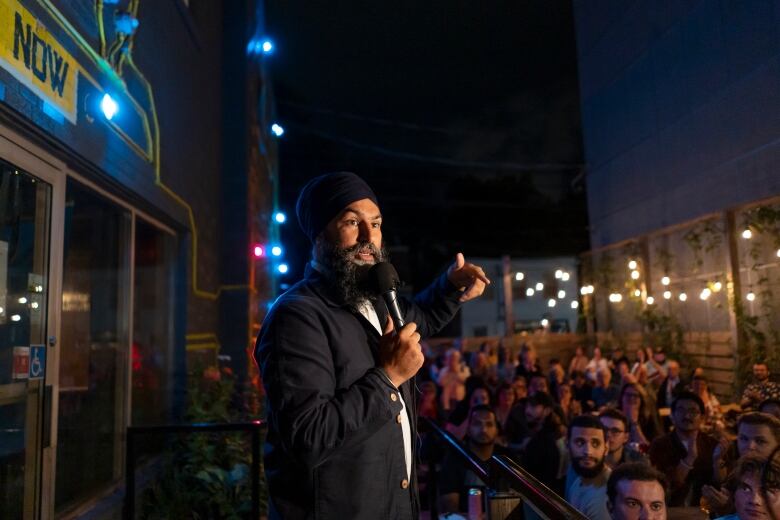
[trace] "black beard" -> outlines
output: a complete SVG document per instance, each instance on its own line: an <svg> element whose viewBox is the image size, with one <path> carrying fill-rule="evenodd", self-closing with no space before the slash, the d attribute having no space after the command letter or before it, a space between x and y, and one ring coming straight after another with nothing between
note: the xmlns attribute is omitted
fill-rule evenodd
<svg viewBox="0 0 780 520"><path fill-rule="evenodd" d="M584 457L573 457L571 461L572 463L572 467L577 474L582 477L588 479L593 478L600 474L603 470L605 465L605 461L603 457L596 466L592 468L585 468L579 465L579 461Z"/></svg>
<svg viewBox="0 0 780 520"><path fill-rule="evenodd" d="M355 260L355 254L361 249L368 249L373 253L376 263L387 261L388 255L385 248L377 249L371 242L360 242L353 246L346 248L340 248L323 239L316 241L315 252L315 257L318 263L324 267L325 271L324 275L330 287L346 305L353 309L357 309L364 300L376 300L376 296L368 286L366 282L366 275L372 264L358 264Z"/></svg>

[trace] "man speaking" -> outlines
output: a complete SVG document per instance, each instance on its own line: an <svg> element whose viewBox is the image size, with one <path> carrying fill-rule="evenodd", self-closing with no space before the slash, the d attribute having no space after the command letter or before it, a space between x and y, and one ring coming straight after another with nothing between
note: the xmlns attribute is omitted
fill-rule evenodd
<svg viewBox="0 0 780 520"><path fill-rule="evenodd" d="M268 430L264 461L269 491L269 515L271 519L417 519L419 510L414 459L416 431L415 397L411 379L424 363L419 340L438 331L451 320L461 303L480 295L489 281L480 267L467 263L459 252L453 265L412 301L398 299L405 326L395 331L386 307L364 280L367 268L387 258L382 242L382 218L375 194L365 182L353 173L341 172L315 177L302 188L296 207L299 223L313 245L312 259L302 280L279 298L264 321L254 352L268 398Z"/></svg>

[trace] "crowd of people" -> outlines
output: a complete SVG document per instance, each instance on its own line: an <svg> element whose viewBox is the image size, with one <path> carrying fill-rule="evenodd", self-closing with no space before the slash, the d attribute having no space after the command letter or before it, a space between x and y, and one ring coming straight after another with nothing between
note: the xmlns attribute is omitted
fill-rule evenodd
<svg viewBox="0 0 780 520"><path fill-rule="evenodd" d="M476 351L465 353L453 347L440 356L430 356L418 376L419 396L418 415L442 427L484 462L497 454L507 455L590 519L666 518L667 507L695 507L708 512L710 517L729 519L780 518L780 455L774 456L780 444L780 385L771 380L768 365L760 362L753 366L754 381L745 387L740 400L727 413L709 387L707 375L700 367L684 375L678 360L669 359L661 349L643 348L630 357L617 348L608 357L596 346L589 357L580 346L570 360L551 359L544 371L532 345L522 345L515 359L507 345L499 343L495 348L486 343ZM466 511L469 488L483 485L455 454L445 450L429 432L423 439L422 461L437 469L438 507L440 513Z"/></svg>

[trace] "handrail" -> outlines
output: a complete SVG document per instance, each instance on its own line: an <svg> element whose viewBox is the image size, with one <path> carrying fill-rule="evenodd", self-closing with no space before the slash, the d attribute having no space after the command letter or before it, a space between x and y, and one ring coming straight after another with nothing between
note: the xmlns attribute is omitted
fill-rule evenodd
<svg viewBox="0 0 780 520"><path fill-rule="evenodd" d="M546 518L566 520L589 520L577 510L551 489L541 482L510 458L503 455L495 455L491 458L495 466L510 482L512 487L522 496L523 500L539 514Z"/></svg>
<svg viewBox="0 0 780 520"><path fill-rule="evenodd" d="M123 517L127 520L134 520L135 504L135 437L140 434L196 433L245 431L251 433L252 443L251 475L252 481L252 518L259 518L260 514L260 433L266 426L264 421L257 420L249 422L229 423L199 423L172 425L138 426L131 426L127 428L125 469L125 492Z"/></svg>
<svg viewBox="0 0 780 520"><path fill-rule="evenodd" d="M475 456L449 433L427 418L420 418L453 449L488 486L492 487L497 478L499 473L507 480L512 488L519 493L524 501L544 518L558 520L589 520L571 505L511 459L505 456L493 455L488 466L479 461Z"/></svg>

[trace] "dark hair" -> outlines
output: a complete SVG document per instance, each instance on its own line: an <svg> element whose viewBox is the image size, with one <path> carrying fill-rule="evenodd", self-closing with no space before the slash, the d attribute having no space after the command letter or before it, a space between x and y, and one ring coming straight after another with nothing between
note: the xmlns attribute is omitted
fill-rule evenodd
<svg viewBox="0 0 780 520"><path fill-rule="evenodd" d="M604 417L613 419L618 420L622 422L626 431L629 429L629 423L628 419L624 413L619 410L615 408L606 408L599 413L598 418L600 419Z"/></svg>
<svg viewBox="0 0 780 520"><path fill-rule="evenodd" d="M538 406L540 405L547 408L553 408L554 402L552 398L548 393L542 392L538 392L535 394L527 398L526 403L527 406Z"/></svg>
<svg viewBox="0 0 780 520"><path fill-rule="evenodd" d="M755 455L746 455L739 458L735 467L729 475L725 486L731 491L732 495L739 485L741 480L745 475L752 474L761 479L766 463L766 459Z"/></svg>
<svg viewBox="0 0 780 520"><path fill-rule="evenodd" d="M578 370L573 370L570 377L571 379L575 379L579 377L585 378L585 374L582 371Z"/></svg>
<svg viewBox="0 0 780 520"><path fill-rule="evenodd" d="M690 379L693 381L702 381L706 384L708 384L708 379L703 375L695 375Z"/></svg>
<svg viewBox="0 0 780 520"><path fill-rule="evenodd" d="M495 412L490 406L486 405L477 405L472 407L469 412L468 417L469 423L472 417L475 413L482 412L486 412L492 414L495 421L498 423L497 417Z"/></svg>
<svg viewBox="0 0 780 520"><path fill-rule="evenodd" d="M629 462L619 465L611 474L607 483L607 497L609 502L614 504L617 494L617 487L620 481L625 481L659 482L665 493L667 487L665 476L661 473L646 463L642 462Z"/></svg>
<svg viewBox="0 0 780 520"><path fill-rule="evenodd" d="M591 415L581 415L574 418L569 425L567 433L567 441L570 440L574 428L588 428L601 430L606 441L607 438L606 429L600 421L598 417Z"/></svg>
<svg viewBox="0 0 780 520"><path fill-rule="evenodd" d="M679 392L672 402L671 407L671 411L674 413L679 402L684 400L693 401L698 407L701 414L705 414L705 406L701 398L696 394L690 391L686 390Z"/></svg>
<svg viewBox="0 0 780 520"><path fill-rule="evenodd" d="M773 398L769 398L761 402L759 406L759 411L763 411L762 410L765 406L769 406L774 405L780 407L780 399Z"/></svg>
<svg viewBox="0 0 780 520"><path fill-rule="evenodd" d="M757 425L762 425L768 427L771 431L777 442L780 442L780 419L770 414L762 412L749 412L739 416L737 423L737 433L742 424Z"/></svg>

